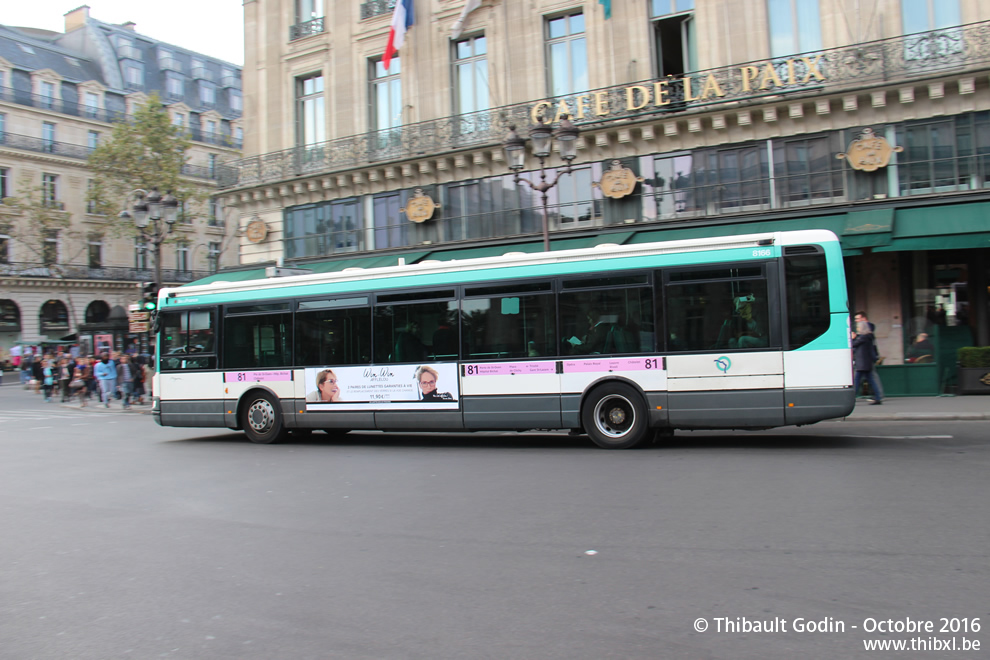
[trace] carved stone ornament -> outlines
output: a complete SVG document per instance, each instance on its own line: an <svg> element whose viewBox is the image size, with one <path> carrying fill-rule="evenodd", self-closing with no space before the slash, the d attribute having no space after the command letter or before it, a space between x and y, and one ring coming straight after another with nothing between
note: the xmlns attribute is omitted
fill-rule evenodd
<svg viewBox="0 0 990 660"><path fill-rule="evenodd" d="M421 223L431 218L435 209L441 208L441 204L437 203L429 196L423 193L422 188L416 188L414 192L413 198L408 201L406 206L399 210L406 214L410 221L417 223Z"/></svg>
<svg viewBox="0 0 990 660"><path fill-rule="evenodd" d="M858 139L850 143L847 152L837 154L835 158L840 159L846 158L853 169L862 171L871 172L888 165L892 153L904 151L902 146L892 147L884 137L875 134L871 128L864 128Z"/></svg>
<svg viewBox="0 0 990 660"><path fill-rule="evenodd" d="M245 235L250 242L256 244L264 241L268 233L268 228L265 222L259 218L255 218L247 224L245 231Z"/></svg>
<svg viewBox="0 0 990 660"><path fill-rule="evenodd" d="M592 185L601 189L602 193L607 197L614 199L620 199L633 193L637 182L641 182L645 179L636 176L634 172L630 169L622 166L621 161L617 160L613 160L611 164L610 169L603 173L602 178L600 182L594 182Z"/></svg>

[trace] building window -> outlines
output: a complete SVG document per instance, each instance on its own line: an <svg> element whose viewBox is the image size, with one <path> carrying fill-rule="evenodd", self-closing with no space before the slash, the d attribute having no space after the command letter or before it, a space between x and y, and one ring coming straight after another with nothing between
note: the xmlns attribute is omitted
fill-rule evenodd
<svg viewBox="0 0 990 660"><path fill-rule="evenodd" d="M585 23L583 13L575 13L548 19L547 24L547 43L550 80L549 79L550 96L565 96L589 90L587 49L585 33Z"/></svg>
<svg viewBox="0 0 990 660"><path fill-rule="evenodd" d="M97 202L91 198L95 185L95 181L90 178L87 182L87 190L86 213L91 214L97 214Z"/></svg>
<svg viewBox="0 0 990 660"><path fill-rule="evenodd" d="M209 154L209 174L211 178L214 178L216 174L218 161L218 154Z"/></svg>
<svg viewBox="0 0 990 660"><path fill-rule="evenodd" d="M457 104L456 113L465 114L489 109L489 92L487 58L487 44L485 36L477 36L454 42L456 96Z"/></svg>
<svg viewBox="0 0 990 660"><path fill-rule="evenodd" d="M59 208L58 197L58 174L42 173L42 200L44 205L53 208Z"/></svg>
<svg viewBox="0 0 990 660"><path fill-rule="evenodd" d="M177 268L178 271L184 273L189 271L189 263L190 249L188 243L180 243L176 245Z"/></svg>
<svg viewBox="0 0 990 660"><path fill-rule="evenodd" d="M326 140L326 120L325 113L324 80L321 73L309 76L297 78L297 137L299 145L304 146L319 144Z"/></svg>
<svg viewBox="0 0 990 660"><path fill-rule="evenodd" d="M914 61L941 58L962 53L963 49L963 36L960 30L949 29L960 25L962 21L959 0L901 0L901 9L903 29L904 34L929 33L905 40L905 59Z"/></svg>
<svg viewBox="0 0 990 660"><path fill-rule="evenodd" d="M324 30L323 11L322 6L323 0L296 0L295 5L295 24L290 27L290 33L289 37L290 41L302 38L310 35L322 33Z"/></svg>
<svg viewBox="0 0 990 660"><path fill-rule="evenodd" d="M821 50L823 47L820 20L819 0L768 0L768 8L770 35L771 57L784 57L797 53Z"/></svg>
<svg viewBox="0 0 990 660"><path fill-rule="evenodd" d="M10 237L5 232L3 228L0 228L0 264L9 264L9 253Z"/></svg>
<svg viewBox="0 0 990 660"><path fill-rule="evenodd" d="M361 249L363 232L363 221L360 200L353 198L326 203L310 204L285 210L285 258L296 258L310 256L320 256L340 252L348 252Z"/></svg>
<svg viewBox="0 0 990 660"><path fill-rule="evenodd" d="M243 110L243 100L241 92L234 90L230 90L229 95L229 102L231 111L240 112Z"/></svg>
<svg viewBox="0 0 990 660"><path fill-rule="evenodd" d="M91 92L85 92L85 111L87 117L95 118L98 117L100 108L100 98L98 94Z"/></svg>
<svg viewBox="0 0 990 660"><path fill-rule="evenodd" d="M103 250L102 238L93 236L88 239L88 267L91 269L98 269L102 268L102 248Z"/></svg>
<svg viewBox="0 0 990 660"><path fill-rule="evenodd" d="M55 151L56 134L56 124L49 122L42 122L42 130L43 150L46 152L51 153Z"/></svg>
<svg viewBox="0 0 990 660"><path fill-rule="evenodd" d="M234 129L235 141L235 147L242 148L244 135L243 134L243 128L238 126Z"/></svg>
<svg viewBox="0 0 990 660"><path fill-rule="evenodd" d="M174 113L172 117L172 124L180 129L184 129L185 125L185 115L182 113Z"/></svg>
<svg viewBox="0 0 990 660"><path fill-rule="evenodd" d="M135 268L141 270L145 270L149 269L148 261L148 246L144 237L135 237Z"/></svg>
<svg viewBox="0 0 990 660"><path fill-rule="evenodd" d="M790 207L821 203L834 203L844 201L841 162L834 158L835 151L828 137L773 140L773 180L775 191L775 197L779 206Z"/></svg>
<svg viewBox="0 0 990 660"><path fill-rule="evenodd" d="M215 227L222 226L223 224L221 220L221 209L218 197L211 197L209 201L209 209L208 226Z"/></svg>
<svg viewBox="0 0 990 660"><path fill-rule="evenodd" d="M200 100L203 105L210 106L214 106L216 102L216 87L214 83L203 80L199 81Z"/></svg>
<svg viewBox="0 0 990 660"><path fill-rule="evenodd" d="M220 243L218 242L210 242L208 245L208 267L210 273L216 273L219 269L219 264L221 252Z"/></svg>
<svg viewBox="0 0 990 660"><path fill-rule="evenodd" d="M125 86L129 89L143 89L144 83L144 71L143 66L139 63L134 63L128 62L124 68Z"/></svg>
<svg viewBox="0 0 990 660"><path fill-rule="evenodd" d="M94 149L98 146L100 137L100 133L97 131L89 130L87 138L87 145L89 149Z"/></svg>
<svg viewBox="0 0 990 660"><path fill-rule="evenodd" d="M184 78L179 74L169 71L165 71L166 79L165 78L166 85L166 98L171 100L182 99L184 96Z"/></svg>
<svg viewBox="0 0 990 660"><path fill-rule="evenodd" d="M42 248L42 259L44 265L50 265L58 263L58 230L45 230Z"/></svg>
<svg viewBox="0 0 990 660"><path fill-rule="evenodd" d="M651 15L654 33L657 63L657 77L671 76L678 77L697 69L697 60L694 15L694 0L651 0Z"/></svg>
<svg viewBox="0 0 990 660"><path fill-rule="evenodd" d="M9 168L0 168L0 204L2 204L4 199L10 195L9 184L8 186Z"/></svg>
<svg viewBox="0 0 990 660"><path fill-rule="evenodd" d="M40 87L41 107L48 109L52 109L55 107L56 93L55 83L48 81L40 81Z"/></svg>
<svg viewBox="0 0 990 660"><path fill-rule="evenodd" d="M399 56L393 56L390 63L390 69L386 70L381 59L371 60L371 73L372 130L382 130L399 128L402 124L401 63Z"/></svg>
<svg viewBox="0 0 990 660"><path fill-rule="evenodd" d="M213 120L207 120L204 135L204 141L212 143L216 143L218 138L217 129L217 122ZM210 155L214 157L216 155Z"/></svg>

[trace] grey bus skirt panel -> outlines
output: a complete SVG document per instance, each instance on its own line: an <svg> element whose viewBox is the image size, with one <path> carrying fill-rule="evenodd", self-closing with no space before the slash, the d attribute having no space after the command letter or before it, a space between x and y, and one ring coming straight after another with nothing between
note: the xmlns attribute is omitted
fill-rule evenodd
<svg viewBox="0 0 990 660"><path fill-rule="evenodd" d="M163 426L186 427L226 427L224 403L222 399L214 400L166 400L159 403L160 412L155 415L157 422Z"/></svg>

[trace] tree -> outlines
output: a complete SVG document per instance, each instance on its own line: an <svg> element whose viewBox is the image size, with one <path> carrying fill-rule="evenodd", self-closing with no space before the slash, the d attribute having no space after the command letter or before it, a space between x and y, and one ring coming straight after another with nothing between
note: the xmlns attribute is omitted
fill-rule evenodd
<svg viewBox="0 0 990 660"><path fill-rule="evenodd" d="M72 214L62 209L63 205L54 199L54 183L44 183L40 186L35 186L30 174L26 174L18 183L18 195L3 199L4 205L12 209L10 225L5 227L5 232L9 235L19 251L24 250L31 255L31 261L38 269L37 273L32 266L26 274L52 277L59 282L66 300L70 330L76 330L76 315L69 285L66 279L66 265L70 264L88 248L88 242L77 232L71 230ZM70 246L77 248L73 251Z"/></svg>
<svg viewBox="0 0 990 660"><path fill-rule="evenodd" d="M196 215L210 194L205 187L183 178L182 173L190 143L183 128L172 123L168 113L154 93L146 103L138 107L130 121L116 124L110 138L97 146L88 159L89 167L95 176L93 184L88 193L88 199L95 204L97 212L114 219L128 204L130 192L139 189L150 191L156 187L163 194L170 192L180 201L182 212L187 220ZM116 234L139 234L131 222L115 221L111 223Z"/></svg>

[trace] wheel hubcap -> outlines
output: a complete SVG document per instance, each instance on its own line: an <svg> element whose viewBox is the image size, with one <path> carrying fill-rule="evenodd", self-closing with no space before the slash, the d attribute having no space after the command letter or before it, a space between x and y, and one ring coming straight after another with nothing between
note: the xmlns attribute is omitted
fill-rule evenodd
<svg viewBox="0 0 990 660"><path fill-rule="evenodd" d="M595 407L594 416L597 429L604 435L614 439L620 438L629 433L635 422L635 414L634 409L630 401L624 397L613 395L602 399Z"/></svg>
<svg viewBox="0 0 990 660"><path fill-rule="evenodd" d="M260 434L268 432L272 427L274 422L275 412L273 406L266 400L257 400L250 406L247 417L252 430Z"/></svg>

